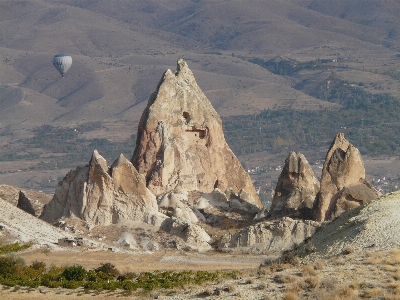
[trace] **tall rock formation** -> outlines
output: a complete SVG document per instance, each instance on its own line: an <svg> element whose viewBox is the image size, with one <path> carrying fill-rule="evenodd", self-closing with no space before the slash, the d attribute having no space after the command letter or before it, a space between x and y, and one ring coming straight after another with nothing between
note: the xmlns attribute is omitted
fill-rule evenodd
<svg viewBox="0 0 400 300"><path fill-rule="evenodd" d="M122 220L137 221L142 221L154 225L160 225L160 222L164 219L162 214L158 213L158 208L155 196L147 189L144 177L139 174L130 162L121 154L119 158L109 168L105 159L95 150L88 165L69 172L59 184L55 191L54 197L44 208L40 218L51 223L62 217L77 218L84 220L89 224L98 225L108 225L117 223Z"/></svg>
<svg viewBox="0 0 400 300"><path fill-rule="evenodd" d="M285 161L285 164L277 182L275 193L270 210L272 215L291 214L308 219L312 219L312 210L315 198L319 190L319 183L305 156L299 152L298 153L291 151Z"/></svg>
<svg viewBox="0 0 400 300"><path fill-rule="evenodd" d="M198 86L192 73L183 59L178 61L176 74L169 70L165 72L155 92L151 96L141 118L138 129L136 147L131 161L138 171L145 176L148 188L157 196L170 192L195 191L210 193L216 188L225 191L229 189L246 196L244 200L258 208L262 207L261 203L255 190L250 177L241 165L227 144L224 137L221 120L214 108Z"/></svg>
<svg viewBox="0 0 400 300"><path fill-rule="evenodd" d="M379 196L379 194L365 178L365 168L359 150L352 145L349 141L345 139L343 133L338 133L335 138L326 156L323 168L321 179L320 193L319 193L315 208L315 221L321 221L330 220L336 217L345 211L366 203Z"/></svg>

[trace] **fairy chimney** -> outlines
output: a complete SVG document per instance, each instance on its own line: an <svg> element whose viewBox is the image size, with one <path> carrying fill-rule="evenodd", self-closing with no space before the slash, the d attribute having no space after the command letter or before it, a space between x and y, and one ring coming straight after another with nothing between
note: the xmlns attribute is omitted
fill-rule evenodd
<svg viewBox="0 0 400 300"><path fill-rule="evenodd" d="M283 169L280 175L276 186L275 193L270 210L273 215L283 215L294 214L297 216L309 219L312 218L312 210L315 198L319 190L319 183L310 165L304 155L298 152L291 151L285 161Z"/></svg>
<svg viewBox="0 0 400 300"><path fill-rule="evenodd" d="M238 193L250 195L244 200L258 208L262 206L251 179L227 144L224 137L221 119L207 98L197 84L192 72L185 61L180 59L177 64L177 70L174 74L170 69L164 73L155 92L151 95L146 108L142 115L138 128L136 147L131 161L138 171L145 176L148 188L156 195L162 195L172 191L196 191L210 193L216 188L226 191L230 189Z"/></svg>
<svg viewBox="0 0 400 300"><path fill-rule="evenodd" d="M109 168L105 159L95 150L88 165L69 172L59 184L55 191L54 197L44 208L40 218L48 222L52 223L63 217L81 219L90 224L104 226L118 223L123 220L136 221L141 221L154 225L162 221L163 217L158 212L158 208L155 196L147 189L144 178L138 173L129 160L122 155Z"/></svg>
<svg viewBox="0 0 400 300"><path fill-rule="evenodd" d="M320 188L320 192L317 199L315 209L315 220L318 221L332 220L343 212L369 202L380 195L365 178L365 170L361 155L358 149L355 147L345 138L343 133L338 133L332 143L330 148L327 153L322 172Z"/></svg>

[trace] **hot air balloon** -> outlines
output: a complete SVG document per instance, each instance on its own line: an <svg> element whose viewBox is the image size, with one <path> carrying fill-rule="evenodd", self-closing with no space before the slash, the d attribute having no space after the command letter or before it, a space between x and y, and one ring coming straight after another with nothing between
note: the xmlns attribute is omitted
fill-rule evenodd
<svg viewBox="0 0 400 300"><path fill-rule="evenodd" d="M70 55L66 54L58 54L53 57L53 63L54 67L58 70L60 74L61 74L63 78L65 74L71 66L72 64L72 58Z"/></svg>

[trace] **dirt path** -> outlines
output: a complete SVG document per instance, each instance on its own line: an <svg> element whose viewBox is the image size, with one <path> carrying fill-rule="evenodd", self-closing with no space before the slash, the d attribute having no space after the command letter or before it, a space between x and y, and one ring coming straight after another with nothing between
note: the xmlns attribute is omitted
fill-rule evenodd
<svg viewBox="0 0 400 300"><path fill-rule="evenodd" d="M24 252L19 255L29 264L36 260L45 262L47 266L54 265L63 266L77 264L81 265L88 269L96 268L102 263L109 262L113 264L122 272L136 272L158 270L196 270L251 269L256 268L267 259L267 256L261 255L235 255L216 253L182 253L170 251L161 251L150 254L143 254L139 255L122 253L113 253L109 251L46 251L36 250Z"/></svg>

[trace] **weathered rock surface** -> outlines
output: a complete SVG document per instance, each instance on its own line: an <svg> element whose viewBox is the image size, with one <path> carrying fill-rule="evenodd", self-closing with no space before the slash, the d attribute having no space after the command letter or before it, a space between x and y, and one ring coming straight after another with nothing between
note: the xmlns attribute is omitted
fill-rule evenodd
<svg viewBox="0 0 400 300"><path fill-rule="evenodd" d="M348 210L369 202L380 195L365 178L365 168L359 151L349 141L345 139L343 133L338 133L335 138L326 156L322 172L320 190L316 203L315 210L315 221L331 220L344 211Z"/></svg>
<svg viewBox="0 0 400 300"><path fill-rule="evenodd" d="M317 229L321 226L321 223L308 220L294 220L288 217L285 217L280 220L260 222L254 225L249 226L234 234L225 234L220 240L218 244L218 249L224 251L229 251L247 253L255 253L260 254L264 253L279 252L290 249L301 243L307 238L314 234Z"/></svg>
<svg viewBox="0 0 400 300"><path fill-rule="evenodd" d="M188 220L184 218L178 217L179 218L172 217L165 222L164 229L169 233L176 236L180 237L183 241L192 246L195 246L197 250L207 250L212 249L208 242L211 240L210 236L206 233L204 229L197 225L192 223Z"/></svg>
<svg viewBox="0 0 400 300"><path fill-rule="evenodd" d="M102 225L116 224L122 220L141 221L159 227L166 217L158 212L158 208L156 198L146 187L145 179L139 174L130 162L121 154L119 158L108 168L107 163L103 157L95 150L88 166L83 167L79 167L75 170L68 173L56 189L54 197L45 207L40 218L51 223L62 217L82 219L89 224Z"/></svg>
<svg viewBox="0 0 400 300"><path fill-rule="evenodd" d="M225 192L221 191L220 189L216 188L210 193L202 193L200 198L197 199L195 204L197 209L202 209L206 208L210 206L217 208L226 209L231 208L246 212L253 213L258 213L261 211L255 205L250 204L249 200L252 196L244 190L240 191L242 192L236 193L230 189Z"/></svg>
<svg viewBox="0 0 400 300"><path fill-rule="evenodd" d="M192 73L185 61L179 59L176 74L169 70L165 72L155 92L151 96L139 123L136 147L131 161L138 171L145 176L148 188L157 196L170 192L191 191L197 191L209 193L218 188L223 191L231 189L236 193L242 193L247 202L257 208L262 208L261 203L255 190L250 177L241 165L225 141L222 128L222 121L209 101L198 86Z"/></svg>
<svg viewBox="0 0 400 300"><path fill-rule="evenodd" d="M272 215L286 215L295 213L296 216L311 219L312 217L312 210L316 196L319 191L319 182L304 155L299 152L298 153L291 151L285 161L284 167L280 175L276 186L275 193L270 210Z"/></svg>
<svg viewBox="0 0 400 300"><path fill-rule="evenodd" d="M195 208L190 206L188 202L188 197L187 193L178 194L172 193L168 193L162 196L158 204L159 210L165 214L170 215L177 218L183 218L187 220L192 223L197 223L199 219L204 220L204 216Z"/></svg>
<svg viewBox="0 0 400 300"><path fill-rule="evenodd" d="M18 208L34 216L36 216L36 213L33 205L31 202L25 195L21 190L19 193L19 195L17 205Z"/></svg>

